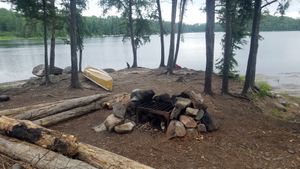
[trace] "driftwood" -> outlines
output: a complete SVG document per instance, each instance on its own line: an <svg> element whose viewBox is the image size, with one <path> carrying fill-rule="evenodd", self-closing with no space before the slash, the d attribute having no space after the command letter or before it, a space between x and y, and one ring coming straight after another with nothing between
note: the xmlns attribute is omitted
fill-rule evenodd
<svg viewBox="0 0 300 169"><path fill-rule="evenodd" d="M1 133L11 137L26 141L54 151L59 152L63 154L68 156L72 156L76 154L77 153L78 145L76 137L72 135L63 134L60 132L44 128L31 122L32 121L22 120L18 120L14 119L3 116L1 117L0 118L0 131Z"/></svg>
<svg viewBox="0 0 300 169"><path fill-rule="evenodd" d="M40 169L64 169L68 168L77 169L96 169L96 168L84 162L78 160L72 159L60 154L43 148L38 146L3 136L0 135L0 152L14 159L22 161L30 164L34 167Z"/></svg>
<svg viewBox="0 0 300 169"><path fill-rule="evenodd" d="M127 158L108 151L83 143L79 143L78 150L78 154L77 158L90 164L98 168L103 168L122 169L154 169L151 167L147 166L140 163Z"/></svg>
<svg viewBox="0 0 300 169"><path fill-rule="evenodd" d="M12 116L22 113L26 112L25 111L38 109L43 108L50 107L48 106L54 105L60 102L63 102L61 101L55 101L57 102L45 103L34 105L21 107L10 109L8 109L0 111L0 117L1 115L8 116Z"/></svg>
<svg viewBox="0 0 300 169"><path fill-rule="evenodd" d="M59 122L68 120L72 118L80 116L102 108L102 100L91 103L88 105L76 108L63 112L53 115L45 117L44 118L33 121L33 123L43 126L50 126Z"/></svg>
<svg viewBox="0 0 300 169"><path fill-rule="evenodd" d="M31 110L25 112L14 116L14 118L28 120L34 120L46 117L51 115L56 114L60 112L66 111L74 108L83 106L100 99L105 97L109 95L110 94L99 94L95 95L89 96L84 97L67 100L64 101L60 103L53 105L50 107L43 108Z"/></svg>

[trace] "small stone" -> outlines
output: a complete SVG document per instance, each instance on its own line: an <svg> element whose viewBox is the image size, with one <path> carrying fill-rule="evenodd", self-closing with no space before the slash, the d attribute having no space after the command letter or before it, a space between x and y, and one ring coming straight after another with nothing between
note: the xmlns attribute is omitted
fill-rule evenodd
<svg viewBox="0 0 300 169"><path fill-rule="evenodd" d="M180 97L176 97L176 99L175 106L180 108L183 109L184 109L190 106L191 104L192 103L190 99Z"/></svg>
<svg viewBox="0 0 300 169"><path fill-rule="evenodd" d="M182 122L186 128L193 128L197 127L197 123L196 122L192 117L184 115L181 115L180 118L180 122Z"/></svg>
<svg viewBox="0 0 300 169"><path fill-rule="evenodd" d="M299 108L299 104L295 103L292 103L293 106L297 108Z"/></svg>
<svg viewBox="0 0 300 169"><path fill-rule="evenodd" d="M35 66L32 71L32 74L39 77L43 77L45 73L45 68L44 64L40 64L40 65Z"/></svg>
<svg viewBox="0 0 300 169"><path fill-rule="evenodd" d="M279 99L278 97L278 102L282 105L286 107L287 107L289 103L284 97L280 97Z"/></svg>
<svg viewBox="0 0 300 169"><path fill-rule="evenodd" d="M131 101L139 102L143 102L152 100L152 99L155 94L153 90L146 90L138 89L134 89L131 94L130 99L131 97Z"/></svg>
<svg viewBox="0 0 300 169"><path fill-rule="evenodd" d="M128 122L123 124L115 126L114 128L115 132L120 133L118 134L123 134L131 132L134 128L136 124L133 122Z"/></svg>
<svg viewBox="0 0 300 169"><path fill-rule="evenodd" d="M187 108L186 109L186 115L188 115L194 117L198 114L199 110L200 109L196 109L189 107Z"/></svg>
<svg viewBox="0 0 300 169"><path fill-rule="evenodd" d="M108 130L108 131L112 131L115 126L121 124L123 121L123 119L117 117L113 114L112 114L108 116L104 122L105 125Z"/></svg>
<svg viewBox="0 0 300 169"><path fill-rule="evenodd" d="M177 107L174 107L170 115L170 119L178 119L178 118L181 113L182 109Z"/></svg>
<svg viewBox="0 0 300 169"><path fill-rule="evenodd" d="M184 126L181 122L176 120L172 120L169 125L167 129L166 135L167 133L167 138L170 139L176 137L184 137L186 134L186 130Z"/></svg>
<svg viewBox="0 0 300 169"><path fill-rule="evenodd" d="M13 169L24 169L24 167L17 163L16 163L10 168Z"/></svg>
<svg viewBox="0 0 300 169"><path fill-rule="evenodd" d="M104 123L105 122L102 123L99 125L92 128L95 132L100 132L108 130L107 129L107 128Z"/></svg>
<svg viewBox="0 0 300 169"><path fill-rule="evenodd" d="M294 150L290 149L286 150L291 154L295 154L296 152Z"/></svg>
<svg viewBox="0 0 300 169"><path fill-rule="evenodd" d="M277 103L274 103L275 108L279 110L279 111L283 111L286 112L287 111L286 107L281 104L276 102Z"/></svg>
<svg viewBox="0 0 300 169"><path fill-rule="evenodd" d="M192 102L193 108L201 109L205 109L208 107L204 104L204 100L201 94L199 92L198 94L191 90L185 90L185 91L181 93L181 96L185 98L189 98Z"/></svg>
<svg viewBox="0 0 300 169"><path fill-rule="evenodd" d="M203 117L205 112L201 109L202 110L199 110L195 118L195 120L200 121Z"/></svg>
<svg viewBox="0 0 300 169"><path fill-rule="evenodd" d="M207 131L206 126L205 125L200 123L200 124L197 125L197 128L198 132L202 133L206 133Z"/></svg>
<svg viewBox="0 0 300 169"><path fill-rule="evenodd" d="M218 127L213 117L207 112L205 112L203 118L201 119L201 123L203 123L206 127L207 131L211 132L212 131L218 130Z"/></svg>
<svg viewBox="0 0 300 169"><path fill-rule="evenodd" d="M117 117L121 118L122 120L125 116L127 107L123 104L119 102L117 104L116 102L113 106L113 114Z"/></svg>
<svg viewBox="0 0 300 169"><path fill-rule="evenodd" d="M193 128L188 128L190 129L186 129L186 134L187 132L186 136L190 138L198 138L199 134L197 130Z"/></svg>

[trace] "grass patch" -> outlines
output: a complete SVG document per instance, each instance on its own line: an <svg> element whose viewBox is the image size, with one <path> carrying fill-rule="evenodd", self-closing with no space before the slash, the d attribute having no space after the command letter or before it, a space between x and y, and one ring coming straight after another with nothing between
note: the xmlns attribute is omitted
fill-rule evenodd
<svg viewBox="0 0 300 169"><path fill-rule="evenodd" d="M246 77L242 75L239 75L239 80L240 82L244 82Z"/></svg>
<svg viewBox="0 0 300 169"><path fill-rule="evenodd" d="M270 96L271 94L272 87L267 82L261 81L262 82L258 82L257 85L259 89L258 96L261 97Z"/></svg>

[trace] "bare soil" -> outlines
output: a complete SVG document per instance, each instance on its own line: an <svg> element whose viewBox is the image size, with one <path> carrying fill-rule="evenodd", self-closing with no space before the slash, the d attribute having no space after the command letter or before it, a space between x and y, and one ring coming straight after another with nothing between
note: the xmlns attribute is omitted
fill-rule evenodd
<svg viewBox="0 0 300 169"><path fill-rule="evenodd" d="M300 169L300 124L274 118L264 112L269 112L271 107L267 104L261 105L251 101L222 95L220 94L221 80L216 74L213 78L213 89L215 93L213 96L204 96L205 102L208 106L208 111L215 117L220 129L217 131L201 135L179 139L167 140L163 132L151 130L148 131L143 128L137 128L131 133L122 135L108 132L95 133L91 128L104 121L111 112L110 110L102 110L52 126L51 128L57 130L77 136L81 142L87 143L127 157L153 167L167 169L179 169L186 168L190 169L207 168L234 168L238 169L245 168L268 168L272 169L279 168L289 168ZM204 83L204 72L194 71L184 69L176 71L174 75L169 75L163 74L163 70L159 69L154 70L139 68L137 69L125 70L112 73L114 80L113 94L124 92L130 93L133 89L153 89L157 94L162 93L166 93L174 94L182 91L186 89L191 89L197 92L202 92ZM0 93L10 95L11 101L0 104L0 109L4 109L83 96L98 93L103 93L107 92L81 77L82 89L69 89L70 80L67 78L59 82L48 87L42 86L7 89ZM234 93L241 91L242 84L237 81L230 81L230 91Z"/></svg>

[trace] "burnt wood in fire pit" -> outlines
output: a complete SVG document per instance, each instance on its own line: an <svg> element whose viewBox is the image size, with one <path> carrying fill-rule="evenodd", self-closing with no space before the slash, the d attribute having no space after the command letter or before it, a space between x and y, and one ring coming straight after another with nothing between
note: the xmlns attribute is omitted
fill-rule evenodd
<svg viewBox="0 0 300 169"><path fill-rule="evenodd" d="M166 129L169 124L170 120L170 114L172 110L174 107L171 103L163 102L149 101L151 102L145 102L137 105L136 107L137 123L143 123L149 121L150 121L152 125L159 126L160 126L160 122L164 122L165 123L165 127Z"/></svg>

